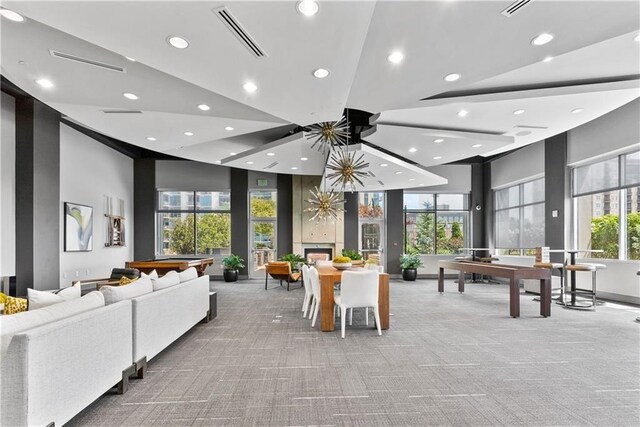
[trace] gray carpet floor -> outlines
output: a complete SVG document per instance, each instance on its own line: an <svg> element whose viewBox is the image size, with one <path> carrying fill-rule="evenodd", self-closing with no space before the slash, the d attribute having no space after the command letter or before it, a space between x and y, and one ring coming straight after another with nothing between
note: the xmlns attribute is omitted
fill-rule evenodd
<svg viewBox="0 0 640 427"><path fill-rule="evenodd" d="M76 417L68 425L132 425L389 426L455 425L478 426L640 425L640 324L633 321L640 313L637 308L606 303L593 311L568 310L553 304L551 318L539 317L539 306L530 295L521 294L521 318L509 318L507 285L468 284L464 294L457 293L457 284L447 280L445 294L439 294L434 280L421 280L413 282L391 281L391 328L378 337L372 323L364 327L364 310L354 311L354 326L347 326L346 339L340 339L339 320L333 333L322 333L300 314L304 290L276 288L265 291L261 280L232 283L212 282L210 287L218 292L218 318L207 324L199 324L150 362L145 380L134 380L125 395L105 394Z"/></svg>

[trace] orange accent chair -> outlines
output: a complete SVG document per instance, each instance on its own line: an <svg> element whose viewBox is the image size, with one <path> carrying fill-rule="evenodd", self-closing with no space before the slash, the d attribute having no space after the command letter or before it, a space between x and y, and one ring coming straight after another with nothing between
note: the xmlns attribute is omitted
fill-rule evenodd
<svg viewBox="0 0 640 427"><path fill-rule="evenodd" d="M273 261L265 264L265 290L267 290L267 286L269 277L270 276L274 279L280 281L280 286L284 285L283 284L283 280L287 282L287 291L291 290L290 289L290 283L298 282L301 276L301 272L292 272L290 263L286 261Z"/></svg>

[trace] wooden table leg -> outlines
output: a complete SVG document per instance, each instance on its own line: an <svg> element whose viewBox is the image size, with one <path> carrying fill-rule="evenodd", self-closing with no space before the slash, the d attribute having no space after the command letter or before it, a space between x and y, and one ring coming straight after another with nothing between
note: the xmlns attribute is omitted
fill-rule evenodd
<svg viewBox="0 0 640 427"><path fill-rule="evenodd" d="M465 275L464 271L460 271L459 273L458 282L458 291L462 293L463 291L464 293L465 283L465 278L464 280Z"/></svg>
<svg viewBox="0 0 640 427"><path fill-rule="evenodd" d="M540 279L540 314L544 317L549 317L551 314L551 279Z"/></svg>
<svg viewBox="0 0 640 427"><path fill-rule="evenodd" d="M511 279L510 282L510 316L515 318L520 316L519 285L519 280Z"/></svg>
<svg viewBox="0 0 640 427"><path fill-rule="evenodd" d="M443 291L444 293L444 268L439 268L438 279L438 292L442 293Z"/></svg>
<svg viewBox="0 0 640 427"><path fill-rule="evenodd" d="M388 275L379 275L379 299L378 303L379 305L378 310L379 308L380 325L382 330L386 330L389 329L390 318L389 317L390 310L389 305L389 279Z"/></svg>
<svg viewBox="0 0 640 427"><path fill-rule="evenodd" d="M321 285L320 318L320 323L321 331L326 332L330 332L334 330L334 299L333 278L330 276L320 276Z"/></svg>

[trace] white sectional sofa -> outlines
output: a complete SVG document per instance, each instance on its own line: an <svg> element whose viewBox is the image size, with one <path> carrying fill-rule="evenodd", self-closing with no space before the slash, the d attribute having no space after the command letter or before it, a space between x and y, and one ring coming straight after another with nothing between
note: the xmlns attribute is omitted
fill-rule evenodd
<svg viewBox="0 0 640 427"><path fill-rule="evenodd" d="M93 292L83 297L42 308L0 318L0 330L2 341L0 378L1 426L42 426L51 424L62 425L111 388L117 384L120 392L126 391L128 378L133 372L131 361L132 343L132 302L127 300L106 307L101 292Z"/></svg>
<svg viewBox="0 0 640 427"><path fill-rule="evenodd" d="M139 378L143 378L146 367L146 362L154 357L195 325L201 321L207 322L209 313L209 276L206 275L137 297L132 299L133 319L133 358Z"/></svg>
<svg viewBox="0 0 640 427"><path fill-rule="evenodd" d="M129 377L137 372L139 378L143 378L147 361L154 357L199 322L209 320L209 276L197 277L195 270L172 275L153 282L146 276L127 286L105 287L82 297L26 312L0 317L1 351L0 387L1 409L0 426L63 425L112 387L118 385L118 392L124 393L128 387Z"/></svg>

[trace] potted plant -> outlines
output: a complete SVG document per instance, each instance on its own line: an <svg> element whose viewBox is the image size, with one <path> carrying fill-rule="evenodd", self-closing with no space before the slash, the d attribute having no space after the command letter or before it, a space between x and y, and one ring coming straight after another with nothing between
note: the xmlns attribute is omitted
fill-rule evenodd
<svg viewBox="0 0 640 427"><path fill-rule="evenodd" d="M422 267L423 263L421 259L419 254L413 253L415 254L403 254L400 258L400 265L402 269L402 276L405 281L415 281L417 277L417 268Z"/></svg>
<svg viewBox="0 0 640 427"><path fill-rule="evenodd" d="M350 258L345 256L340 256L342 257L338 257L334 258L332 264L334 268L341 270L347 269L352 267L351 259Z"/></svg>
<svg viewBox="0 0 640 427"><path fill-rule="evenodd" d="M342 256L350 258L351 261L353 265L362 264L362 256L357 250L351 249L343 249L342 252Z"/></svg>
<svg viewBox="0 0 640 427"><path fill-rule="evenodd" d="M305 263L305 259L301 256L297 254L289 253L291 254L286 254L282 256L279 260L282 261L286 261L290 263L292 271L297 270L299 270L300 265Z"/></svg>
<svg viewBox="0 0 640 427"><path fill-rule="evenodd" d="M245 261L237 255L231 254L222 259L223 267L223 277L226 282L234 282L238 280L238 270L245 267L244 263Z"/></svg>

